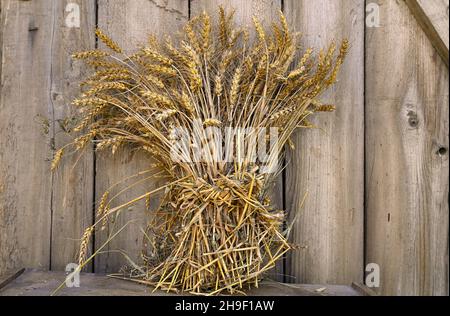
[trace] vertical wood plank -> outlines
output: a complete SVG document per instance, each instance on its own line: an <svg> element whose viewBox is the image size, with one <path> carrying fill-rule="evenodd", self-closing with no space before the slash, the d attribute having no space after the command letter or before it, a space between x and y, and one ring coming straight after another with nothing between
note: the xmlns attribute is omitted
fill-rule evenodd
<svg viewBox="0 0 450 316"><path fill-rule="evenodd" d="M48 22L55 18L53 3L49 1L29 1L3 0L2 5L2 66L0 116L0 271L24 266L48 269L50 264L51 198L51 178L49 162L52 156L51 143L51 122L46 119L52 116L52 106L50 98L52 42L53 24ZM41 125L45 120L46 128Z"/></svg>
<svg viewBox="0 0 450 316"><path fill-rule="evenodd" d="M216 0L212 1L204 0L191 0L191 12L192 16L198 15L205 11L212 16L217 17L219 6L223 6L226 11L231 13L231 10L235 10L235 22L240 25L251 27L253 26L252 17L255 16L259 18L265 25L270 26L270 22L278 21L279 17L279 11L281 8L281 0ZM282 177L280 176L274 184L271 193L271 197L274 208L283 209L283 188ZM283 262L284 261L280 260L274 270L270 272L270 278L279 281L283 281L284 277Z"/></svg>
<svg viewBox="0 0 450 316"><path fill-rule="evenodd" d="M441 56L448 67L449 63L449 0L406 0L406 3L422 28L430 40L432 44Z"/></svg>
<svg viewBox="0 0 450 316"><path fill-rule="evenodd" d="M3 42L3 21L2 6L3 4L1 0L0 1L0 47L3 48L2 44ZM4 49L0 49L0 77L1 79L2 67L2 50ZM0 93L0 101L1 103L2 94ZM1 80L0 82L0 92L1 92Z"/></svg>
<svg viewBox="0 0 450 316"><path fill-rule="evenodd" d="M313 119L313 123L322 129L301 130L292 138L297 148L289 153L286 172L286 206L292 217L299 212L291 233L291 241L303 247L289 255L286 265L287 281L298 283L309 283L348 284L353 281L360 282L363 277L363 237L364 215L363 203L364 193L364 53L364 1L356 0L338 0L334 1L322 0L309 1L285 0L285 11L289 22L295 29L303 34L303 47L314 47L317 53L320 48L327 47L332 40L339 41L347 37L350 42L350 51L339 75L338 82L323 98L324 102L336 104L337 111L328 115L319 115ZM300 209L302 200L308 191L308 195L304 204Z"/></svg>
<svg viewBox="0 0 450 316"><path fill-rule="evenodd" d="M51 21L53 25L51 46L52 52L52 63L50 73L50 95L53 112L54 127L53 131L55 148L59 148L71 141L72 136L68 135L66 131L75 125L69 121L76 114L71 103L80 92L79 84L85 72L82 63L72 60L71 54L75 52L93 49L95 45L95 31L96 7L95 0L65 0L63 1L53 1L55 18ZM93 181L94 181L92 148L89 147L83 154L67 155L53 175L52 205L51 268L55 270L63 270L68 263L76 261L76 257L79 247L79 239L82 235L84 229L93 222Z"/></svg>
<svg viewBox="0 0 450 316"><path fill-rule="evenodd" d="M449 75L448 70L429 40L403 1L375 1L380 6L381 28L367 28L366 57L367 76L366 81L366 184L367 227L366 261L379 264L381 271L381 280L379 292L386 295L448 295L448 239L449 227L448 186L449 160L448 155Z"/></svg>
<svg viewBox="0 0 450 316"><path fill-rule="evenodd" d="M137 48L138 44L146 42L148 35L153 34L159 36L176 32L188 20L188 1L170 0L166 1L154 0L135 0L131 1L121 0L98 0L98 21L99 27L116 41L129 53ZM141 202L122 212L115 224L116 230L131 220L135 220L119 235L113 239L105 249L110 252L98 256L95 261L95 272L117 272L122 265L127 264L126 260L118 251L124 251L134 260L139 260L139 256L142 249L142 233L139 227L146 228L145 206ZM96 200L99 201L106 190L114 184L141 171L149 169L150 162L147 156L138 152L131 156L129 152L118 152L113 157L108 153L98 153L96 163ZM135 187L115 201L117 205L137 197L156 183L147 183ZM98 248L105 242L109 231L96 231L96 247Z"/></svg>
<svg viewBox="0 0 450 316"><path fill-rule="evenodd" d="M214 0L210 1L206 0L191 0L191 10L192 16L200 14L205 11L213 16L217 16L219 6L223 6L226 11L235 10L235 22L239 24L239 25L251 27L253 26L252 17L255 16L259 18L263 23L270 26L271 21L277 21L279 17L278 13L281 8L281 0Z"/></svg>

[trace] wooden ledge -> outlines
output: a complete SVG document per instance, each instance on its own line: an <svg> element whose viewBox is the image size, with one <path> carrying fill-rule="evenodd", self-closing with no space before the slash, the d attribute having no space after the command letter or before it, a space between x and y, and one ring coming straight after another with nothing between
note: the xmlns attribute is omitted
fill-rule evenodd
<svg viewBox="0 0 450 316"><path fill-rule="evenodd" d="M80 287L69 288L65 287L56 294L62 296L160 296L175 295L161 291L152 292L152 288L128 281L118 280L102 275L86 273L82 273L80 277ZM65 280L66 274L63 272L48 272L26 269L22 269L8 274L0 278L0 296L49 296ZM339 285L312 285L284 284L276 282L264 281L258 289L253 289L247 293L250 296L363 296L372 294L368 289L363 286L355 284L351 286Z"/></svg>

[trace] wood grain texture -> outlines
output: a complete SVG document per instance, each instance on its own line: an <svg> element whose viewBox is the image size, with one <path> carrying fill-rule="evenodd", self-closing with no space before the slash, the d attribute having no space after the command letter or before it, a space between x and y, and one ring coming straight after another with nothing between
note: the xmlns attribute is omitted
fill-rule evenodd
<svg viewBox="0 0 450 316"><path fill-rule="evenodd" d="M12 270L4 272L1 274L0 275L0 290L1 290L9 284L11 283L23 274L26 270L25 268L21 268L21 269Z"/></svg>
<svg viewBox="0 0 450 316"><path fill-rule="evenodd" d="M433 45L439 53L448 68L449 62L449 0L405 0L408 6L418 22Z"/></svg>
<svg viewBox="0 0 450 316"><path fill-rule="evenodd" d="M48 163L52 156L51 140L52 136L51 121L53 110L49 92L51 87L52 47L51 43L52 25L54 14L52 2L46 1L29 1L5 0L1 2L2 10L2 64L0 118L0 271L26 266L38 267L48 270L50 263L51 201L52 180ZM47 128L43 128L43 120L48 123Z"/></svg>
<svg viewBox="0 0 450 316"><path fill-rule="evenodd" d="M3 41L3 23L2 6L3 4L1 0L0 2L0 47L4 48L3 47L2 45ZM2 62L0 62L0 78L1 78L2 68ZM2 53L3 49L0 49L0 61L2 60ZM0 92L0 101L1 99L2 95ZM0 87L1 89L1 85L0 83Z"/></svg>
<svg viewBox="0 0 450 316"><path fill-rule="evenodd" d="M255 16L259 18L264 24L269 26L272 21L278 20L279 15L279 11L281 8L281 0L207 0L191 0L191 12L192 16L200 14L205 11L216 17L220 6L223 6L226 11L235 10L235 22L242 26L253 27L252 17Z"/></svg>
<svg viewBox="0 0 450 316"><path fill-rule="evenodd" d="M54 144L55 148L59 148L70 142L74 136L68 136L67 129L71 127L70 121L76 114L75 110L71 103L80 92L79 83L85 75L85 67L71 58L72 53L95 48L95 0L54 1L53 11L55 15L52 21L51 45L52 61L50 73L50 96L54 122L53 131ZM53 175L52 204L51 264L51 269L63 271L68 263L75 262L79 247L80 239L85 228L93 222L93 183L94 179L92 147L88 147L82 154L67 155ZM76 10L73 4L78 4L80 12L80 27L73 27L65 21L71 18L71 13L75 19L76 11L66 11L66 8ZM65 7L70 3L73 6Z"/></svg>
<svg viewBox="0 0 450 316"><path fill-rule="evenodd" d="M378 291L385 295L448 295L448 215L449 163L448 152L449 110L448 70L424 32L409 11L404 1L378 1L382 18L381 28L367 28L366 57L366 127L366 202L367 224L366 261L379 264L381 271L381 283Z"/></svg>
<svg viewBox="0 0 450 316"><path fill-rule="evenodd" d="M188 18L188 1L170 0L166 1L156 0L135 0L131 1L121 0L98 0L98 23L100 28L122 46L128 53L147 41L148 35L153 34L159 36L176 33ZM95 272L116 272L128 261L117 251L125 251L134 261L138 261L142 247L142 233L140 229L146 227L145 203L138 203L121 213L114 225L116 230L132 220L128 227L109 244L105 253L95 257ZM104 192L116 183L141 171L149 169L150 162L148 156L139 152L131 154L126 151L116 153L113 157L110 153L98 153L96 163L96 201L100 200ZM156 182L146 182L121 195L119 199L115 200L114 205L124 203L157 186ZM111 224L110 229L96 232L96 249L101 246L111 232ZM132 180L123 185L133 184Z"/></svg>
<svg viewBox="0 0 450 316"><path fill-rule="evenodd" d="M337 112L326 115L318 115L312 121L319 129L301 130L294 135L295 150L289 152L286 173L286 206L292 221L298 212L291 234L291 241L302 247L288 257L286 274L290 276L287 281L298 283L315 283L348 284L352 282L361 282L363 277L363 239L364 137L364 1L354 0L340 0L334 1L322 0L308 1L286 0L284 4L285 12L290 25L303 34L303 47L315 47L316 54L320 48L327 47L332 40L340 41L345 38L349 39L350 51L338 77L338 83L322 98L324 102L336 104ZM308 191L308 195L302 208L301 202Z"/></svg>
<svg viewBox="0 0 450 316"><path fill-rule="evenodd" d="M253 27L252 17L254 16L261 20L261 21L265 26L269 27L271 22L275 22L279 20L279 12L281 9L281 0L266 0L262 1L258 0L216 0L212 1L208 0L191 0L191 12L192 16L200 14L204 11L217 19L218 15L219 6L223 6L226 11L229 12L235 10L235 23L238 25L245 25L250 28ZM273 206L278 209L284 209L283 200L283 182L281 174L276 181L272 185L270 194ZM284 264L283 260L279 260L274 270L270 271L269 278L279 281L284 281Z"/></svg>
<svg viewBox="0 0 450 316"><path fill-rule="evenodd" d="M159 290L154 292L152 288L129 281L115 279L102 275L84 273L80 275L80 287L64 288L56 294L59 296L177 296L178 294L169 293ZM47 272L28 270L14 278L10 278L9 283L0 289L0 296L48 296L65 280L66 276L63 272ZM272 282L262 282L259 288L250 290L246 295L251 296L359 296L366 295L357 288L348 286L318 285L284 284Z"/></svg>

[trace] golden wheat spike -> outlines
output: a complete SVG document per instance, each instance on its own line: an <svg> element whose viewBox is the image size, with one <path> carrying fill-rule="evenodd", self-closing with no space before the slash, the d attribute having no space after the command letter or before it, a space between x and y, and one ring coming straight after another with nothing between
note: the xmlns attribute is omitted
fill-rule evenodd
<svg viewBox="0 0 450 316"><path fill-rule="evenodd" d="M64 148L60 148L62 149L57 150L52 161L51 168L52 171L56 170L59 164L64 153Z"/></svg>
<svg viewBox="0 0 450 316"><path fill-rule="evenodd" d="M101 29L97 28L95 33L98 38L108 47L112 50L118 53L122 53L123 52L119 45L110 38L105 34L103 32Z"/></svg>
<svg viewBox="0 0 450 316"><path fill-rule="evenodd" d="M72 55L72 58L77 59L97 58L108 56L109 54L106 52L98 50L92 50L88 51L75 53Z"/></svg>

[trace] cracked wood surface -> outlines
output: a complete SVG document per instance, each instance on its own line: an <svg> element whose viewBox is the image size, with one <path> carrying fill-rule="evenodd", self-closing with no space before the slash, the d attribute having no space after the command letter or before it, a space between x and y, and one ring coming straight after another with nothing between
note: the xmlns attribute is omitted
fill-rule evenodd
<svg viewBox="0 0 450 316"><path fill-rule="evenodd" d="M52 111L48 92L50 88L51 47L49 38L46 34L51 33L51 25L46 21L51 18L51 6L48 2L31 3L12 1L2 1L2 64L0 118L0 263L0 270L12 269L20 265L34 266L46 269L50 264L51 186L52 182L48 162L52 152L50 145L52 136L50 127L45 132L38 122L38 118L49 117Z"/></svg>
<svg viewBox="0 0 450 316"><path fill-rule="evenodd" d="M287 18L291 26L303 34L302 43L303 47L313 47L316 53L334 40L338 42L347 37L350 43L350 51L340 72L337 84L321 98L325 104L335 104L337 109L333 114L315 116L311 122L321 128L299 130L292 138L295 144L295 149L288 152L286 175L286 207L291 215L291 221L299 213L292 230L291 241L302 247L288 256L287 268L292 277L291 282L306 283L327 283L340 284L352 282L362 282L363 276L364 175L363 169L364 153L364 2L357 0L301 0L285 0L284 5ZM308 193L303 208L301 205L306 193Z"/></svg>
<svg viewBox="0 0 450 316"><path fill-rule="evenodd" d="M406 3L429 39L442 58L447 67L449 66L449 0L406 0Z"/></svg>
<svg viewBox="0 0 450 316"><path fill-rule="evenodd" d="M449 104L448 69L403 1L378 0L383 27L367 29L366 56L366 226L366 263L378 263L381 269L380 292L386 295L448 295L448 260L449 206L448 202L449 186L449 160L448 156Z"/></svg>
<svg viewBox="0 0 450 316"><path fill-rule="evenodd" d="M52 66L50 70L51 84L49 96L53 110L54 121L53 125L54 141L54 147L59 148L71 141L72 137L64 131L70 127L70 118L76 114L75 110L71 103L80 93L79 83L86 75L86 70L81 62L74 61L70 56L75 52L93 49L95 45L95 0L70 1L79 5L80 11L80 27L66 27L65 20L67 16L64 1L54 1L52 26L53 30L51 37L52 53ZM94 159L91 145L87 147L83 154L67 155L53 175L52 196L51 266L55 270L64 270L67 264L71 262L76 262L79 246L79 239L83 235L84 229L93 222L93 173ZM89 254L92 249L92 240L89 249ZM90 270L90 265L85 269Z"/></svg>
<svg viewBox="0 0 450 316"><path fill-rule="evenodd" d="M81 28L69 28L65 26L64 2L58 1L20 1L8 0L2 2L2 59L0 141L0 271L20 265L60 269L73 260L78 246L74 238L79 238L84 225L92 222L92 157L87 155L78 160L78 166L74 169L76 158L70 157L54 175L50 171L50 163L56 146L60 146L70 139L63 131L65 119L71 115L70 104L72 97L79 91L78 84L81 73L80 68L73 64L70 55L74 50L91 49L94 43L92 32L95 20L94 0L77 0L81 8Z"/></svg>
<svg viewBox="0 0 450 316"><path fill-rule="evenodd" d="M55 295L62 296L174 296L175 294L159 291L153 292L153 288L137 284L133 282L124 280L113 279L106 276L87 273L80 274L80 287L64 288ZM14 277L11 276L2 278L0 274L0 296L50 296L58 286L64 282L66 275L62 272L45 272L33 270L27 270L19 274L16 273ZM247 294L249 296L364 296L369 295L367 291L363 286L357 285L348 286L342 285L312 285L286 284L270 281L265 281L261 283L259 288L250 290ZM7 280L2 287L2 279Z"/></svg>

